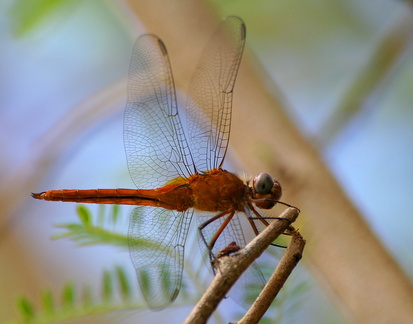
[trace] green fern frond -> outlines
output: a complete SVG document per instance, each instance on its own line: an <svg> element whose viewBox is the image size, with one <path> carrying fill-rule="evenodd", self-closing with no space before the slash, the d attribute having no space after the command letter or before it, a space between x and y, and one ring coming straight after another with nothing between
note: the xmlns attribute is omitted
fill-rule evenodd
<svg viewBox="0 0 413 324"><path fill-rule="evenodd" d="M73 283L72 282L68 282L64 287L62 293L62 307L67 310L73 309L75 306L75 287Z"/></svg>
<svg viewBox="0 0 413 324"><path fill-rule="evenodd" d="M128 301L132 298L131 289L128 280L127 276L123 268L119 266L116 266L115 268L117 280L119 285L119 290L123 301Z"/></svg>
<svg viewBox="0 0 413 324"><path fill-rule="evenodd" d="M24 297L20 297L17 302L17 307L19 312L20 312L23 322L29 322L35 317L35 313L33 305Z"/></svg>
<svg viewBox="0 0 413 324"><path fill-rule="evenodd" d="M59 304L54 297L50 290L45 290L42 294L41 301L41 305L37 310L33 305L26 297L21 297L17 302L17 308L21 319L11 323L24 323L39 324L56 323L66 321L71 321L93 315L102 315L121 310L146 308L147 306L137 300L133 300L132 285L128 277L124 268L120 266L116 266L111 270L105 270L102 277L102 289L100 297L93 299L90 286L83 287L79 292L76 287L72 282L67 282L60 293L61 297Z"/></svg>
<svg viewBox="0 0 413 324"><path fill-rule="evenodd" d="M83 205L79 205L77 208L77 213L79 221L81 222L56 225L56 227L63 229L64 233L52 237L53 239L68 238L78 244L78 246L103 245L110 245L127 249L130 244L149 250L159 248L159 243L153 242L149 240L144 240L137 238L128 238L128 236L115 229L122 226L122 222L120 216L120 210L118 205L114 205L107 213L104 205L100 205L98 213L94 217L88 208Z"/></svg>
<svg viewBox="0 0 413 324"><path fill-rule="evenodd" d="M103 275L102 295L102 298L104 302L109 303L112 301L113 295L113 279L110 272L106 270Z"/></svg>
<svg viewBox="0 0 413 324"><path fill-rule="evenodd" d="M86 226L90 226L91 224L91 220L92 216L88 208L87 208L83 205L79 205L77 208L77 212L78 216L82 223L83 224Z"/></svg>
<svg viewBox="0 0 413 324"><path fill-rule="evenodd" d="M53 239L68 238L75 242L80 246L97 245L111 245L124 248L128 248L128 240L127 236L120 234L115 233L97 226L88 225L82 224L70 223L66 224L56 225L56 227L64 229L65 231L64 233L59 235L53 236ZM139 242L140 245L143 242Z"/></svg>
<svg viewBox="0 0 413 324"><path fill-rule="evenodd" d="M119 206L114 205L109 213L105 213L105 205L100 205L96 217L94 217L88 208L83 205L79 205L76 210L80 223L71 223L56 225L56 227L64 229L64 233L53 237L53 239L64 238L68 238L75 242L80 246L97 245L101 245L103 244L126 248L128 247L128 240L127 236L117 232L115 230L119 223ZM111 229L105 228L110 227Z"/></svg>

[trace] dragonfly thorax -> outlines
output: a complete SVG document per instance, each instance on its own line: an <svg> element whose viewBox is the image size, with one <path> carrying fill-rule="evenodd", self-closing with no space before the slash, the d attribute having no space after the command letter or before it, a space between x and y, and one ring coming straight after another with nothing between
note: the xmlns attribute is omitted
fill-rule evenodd
<svg viewBox="0 0 413 324"><path fill-rule="evenodd" d="M199 210L208 211L226 211L231 209L243 212L247 197L248 188L240 178L233 174L220 168L216 168L208 171L202 174L191 175L189 183L193 196L193 207Z"/></svg>

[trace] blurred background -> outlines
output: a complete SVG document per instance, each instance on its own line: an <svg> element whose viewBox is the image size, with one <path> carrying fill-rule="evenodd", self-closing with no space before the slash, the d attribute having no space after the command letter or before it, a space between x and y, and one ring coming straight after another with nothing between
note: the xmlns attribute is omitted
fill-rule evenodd
<svg viewBox="0 0 413 324"><path fill-rule="evenodd" d="M25 295L39 309L42 291L48 289L59 299L66 283L73 282L80 292L83 285L90 285L93 296L101 295L103 270L119 265L125 268L138 292L127 250L105 246L79 247L68 239L49 239L63 231L54 225L76 222L76 205L66 203L49 203L33 200L29 193L52 189L75 188L134 188L127 169L123 145L123 114L126 97L127 74L134 41L139 34L157 30L145 30L141 15L157 16L149 1L19 1L5 0L0 3L0 186L1 193L0 230L0 322L18 322L16 299ZM237 15L245 21L247 28L247 50L262 66L270 90L282 99L284 108L296 127L315 147L350 199L357 207L372 230L411 279L413 275L412 234L413 118L413 20L411 2L382 0L344 1L259 1L213 1L199 2L219 20L228 15ZM305 258L294 275L301 288L292 284L285 287L290 304L279 302L272 323L345 323L346 317L307 271ZM182 322L195 303L200 290L207 286L210 279L206 274L202 283L188 282L188 293L167 309L153 313L137 301L126 307L107 309L71 321L114 323ZM224 323L235 319L243 310L226 299L210 323ZM192 13L175 9L176 1L168 1L165 11L171 10L170 20L178 22ZM122 206L116 230L125 235L131 208ZM198 245L190 236L186 257L197 261ZM174 74L179 73L174 66L174 44L167 44ZM201 50L208 38L186 47ZM179 93L184 95L187 85L178 83ZM183 35L158 35L178 39ZM248 136L253 136L256 125L252 125ZM184 273L188 281L197 277ZM91 206L92 213L98 213L98 207ZM141 305L141 309L126 309ZM155 23L163 25L163 18Z"/></svg>

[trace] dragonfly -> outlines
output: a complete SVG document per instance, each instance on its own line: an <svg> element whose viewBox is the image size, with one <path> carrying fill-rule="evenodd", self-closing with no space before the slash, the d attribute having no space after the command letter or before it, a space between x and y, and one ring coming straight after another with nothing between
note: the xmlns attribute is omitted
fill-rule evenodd
<svg viewBox="0 0 413 324"><path fill-rule="evenodd" d="M197 218L201 248L214 258L218 251L232 242L245 247L245 240L239 217L244 213L255 234L259 234L257 223L268 227L267 219L261 216L260 209L270 209L278 203L282 193L281 185L268 174L261 173L246 182L222 168L227 151L230 135L233 91L245 43L246 29L244 22L239 17L229 16L222 22L207 44L190 83L185 110L186 126L185 128L178 110L177 97L169 57L165 44L154 34L145 34L137 38L129 70L128 97L124 117L124 143L130 176L138 189L97 189L79 190L75 189L53 190L31 194L35 199L82 203L137 205L131 213L128 236L130 256L136 271L143 296L151 309L165 308L177 298L182 282L185 245L192 218ZM263 286L264 278L254 263L244 283L244 290L251 281Z"/></svg>

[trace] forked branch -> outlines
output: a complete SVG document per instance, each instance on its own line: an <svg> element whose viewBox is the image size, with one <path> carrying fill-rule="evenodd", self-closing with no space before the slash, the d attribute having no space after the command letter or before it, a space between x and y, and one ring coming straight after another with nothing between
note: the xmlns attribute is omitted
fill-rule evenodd
<svg viewBox="0 0 413 324"><path fill-rule="evenodd" d="M299 212L296 208L288 208L261 233L243 249L229 256L220 258L218 262L218 270L216 276L207 290L188 317L184 323L205 323L222 299L224 299L231 287L241 275L252 263L256 259L264 252L273 241L287 229L292 230L293 238L289 247L280 262L274 274L261 293L252 307L256 311L247 313L248 319L248 323L254 323L253 319L259 317L255 322L258 322L275 297L294 267L298 262L301 257L302 250L305 242L295 229L294 230L290 224L294 222L298 216ZM257 302L261 304L257 306Z"/></svg>

